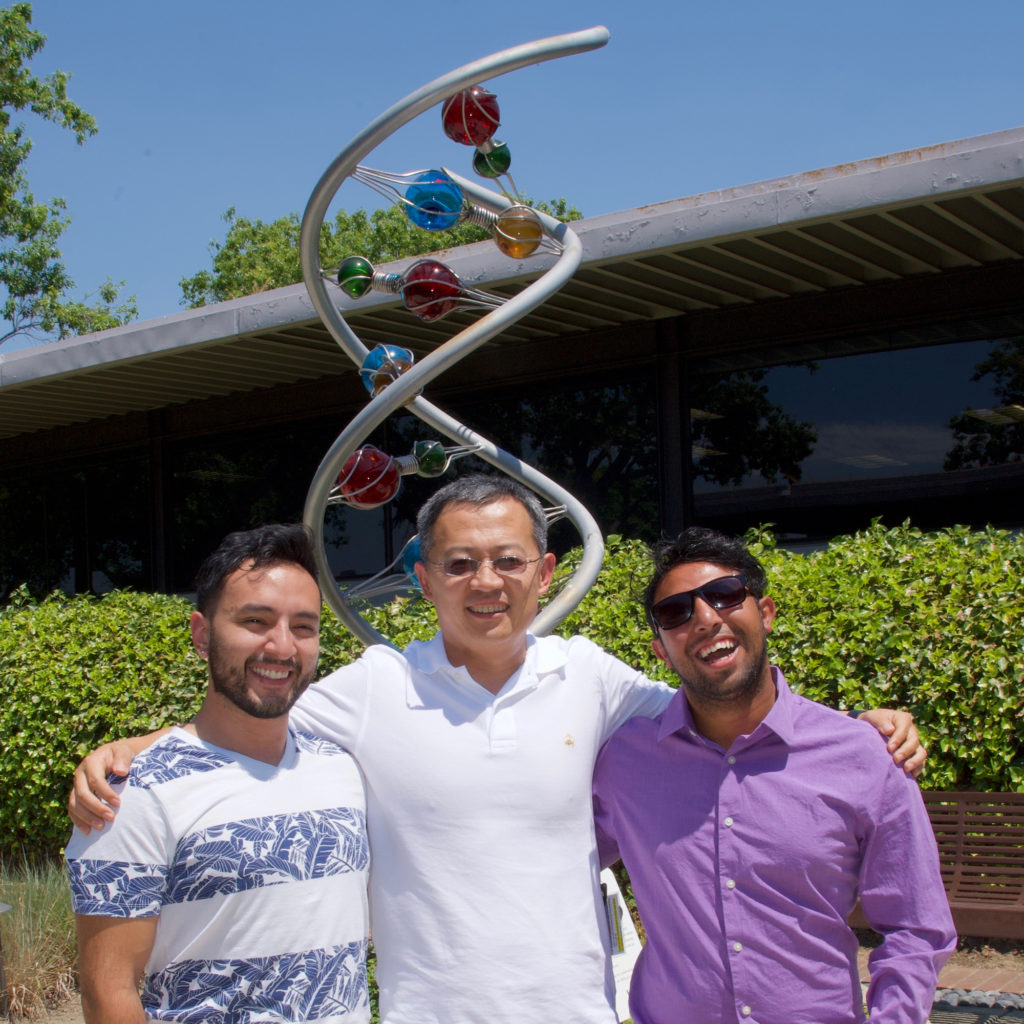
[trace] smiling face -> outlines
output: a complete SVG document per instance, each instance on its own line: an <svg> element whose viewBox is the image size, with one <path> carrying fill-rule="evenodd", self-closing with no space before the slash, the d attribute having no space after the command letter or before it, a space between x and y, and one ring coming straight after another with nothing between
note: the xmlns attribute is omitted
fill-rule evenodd
<svg viewBox="0 0 1024 1024"><path fill-rule="evenodd" d="M320 593L316 583L306 570L290 562L257 569L240 568L229 576L211 613L193 612L191 624L194 643L201 655L208 656L211 690L251 717L266 719L284 716L314 678L319 652Z"/></svg>
<svg viewBox="0 0 1024 1024"><path fill-rule="evenodd" d="M775 696L767 656L766 634L770 632L776 606L770 597L756 598L748 592L741 605L716 611L699 596L695 599L692 617L686 623L672 630L659 629L652 646L656 655L677 672L695 714L700 708L710 712L748 707L758 696ZM706 562L681 564L670 570L661 581L654 596L656 602L678 593L688 591L724 576L733 575L736 570Z"/></svg>
<svg viewBox="0 0 1024 1024"><path fill-rule="evenodd" d="M458 503L447 505L437 518L430 551L424 553L429 562L417 562L416 571L424 594L435 606L448 660L454 665L466 665L477 682L488 685L484 676L499 677L508 670L501 682L514 672L525 656L526 633L537 612L539 596L548 590L556 561L552 553L539 556L529 515L521 503L509 497L480 506ZM514 555L528 560L537 558L519 575L500 575L488 564L481 564L476 572L462 577L448 577L436 563L459 557L492 560L504 555Z"/></svg>

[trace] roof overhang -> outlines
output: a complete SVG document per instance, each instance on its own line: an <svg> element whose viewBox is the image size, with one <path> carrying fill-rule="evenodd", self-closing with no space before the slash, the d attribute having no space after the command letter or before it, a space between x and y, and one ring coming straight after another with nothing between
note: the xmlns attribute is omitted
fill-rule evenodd
<svg viewBox="0 0 1024 1024"><path fill-rule="evenodd" d="M583 243L583 264L574 279L552 299L489 344L500 347L712 311L934 276L1024 260L1024 128L1006 131L587 219L573 224ZM354 369L316 317L302 284L112 330L0 355L0 439L197 400L329 377ZM470 314L461 312L435 324L420 323L393 296L374 293L356 303L336 289L337 302L364 343L397 342L422 355L469 323ZM447 251L440 257L468 284L501 294L514 294L546 267L545 257L514 264L486 242ZM413 261L404 260L377 269L398 272Z"/></svg>

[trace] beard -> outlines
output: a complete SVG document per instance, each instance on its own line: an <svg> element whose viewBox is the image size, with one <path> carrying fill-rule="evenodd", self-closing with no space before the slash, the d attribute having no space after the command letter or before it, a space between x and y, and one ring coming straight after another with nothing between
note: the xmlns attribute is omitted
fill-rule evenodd
<svg viewBox="0 0 1024 1024"><path fill-rule="evenodd" d="M719 711L729 708L739 709L749 707L760 688L768 658L767 639L762 637L760 650L756 656L752 657L749 667L731 682L727 688L702 675L690 676L684 675L674 663L672 665L691 703L712 711Z"/></svg>
<svg viewBox="0 0 1024 1024"><path fill-rule="evenodd" d="M285 716L312 681L316 670L316 661L311 665L306 673L298 677L290 689L275 696L263 697L255 695L247 687L245 681L249 668L255 665L272 666L296 671L302 666L298 659L278 660L254 657L249 659L240 667L226 656L211 630L208 649L208 664L213 690L225 697L246 714L259 719L270 719Z"/></svg>

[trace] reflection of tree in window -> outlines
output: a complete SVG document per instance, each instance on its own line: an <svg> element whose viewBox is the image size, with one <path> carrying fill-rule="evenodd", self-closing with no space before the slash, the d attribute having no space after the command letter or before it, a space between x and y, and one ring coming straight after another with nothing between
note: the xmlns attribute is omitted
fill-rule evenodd
<svg viewBox="0 0 1024 1024"><path fill-rule="evenodd" d="M768 398L768 386L764 383L768 369L735 371L719 378L696 377L691 388L692 445L695 476L719 485L739 485L749 475L759 473L769 484L781 477L792 483L801 478L800 463L812 453L817 439L817 433L812 423L796 419Z"/></svg>
<svg viewBox="0 0 1024 1024"><path fill-rule="evenodd" d="M325 446L317 435L302 431L279 430L249 436L242 440L229 443L219 439L215 447L182 447L174 464L174 545L182 564L175 564L175 589L189 589L201 554L215 547L227 532L251 528L261 523L293 521L301 518L305 494Z"/></svg>
<svg viewBox="0 0 1024 1024"><path fill-rule="evenodd" d="M944 469L949 470L1003 465L1024 459L1024 336L996 339L987 358L976 364L971 380L977 382L991 376L996 404L991 408L966 410L949 421L954 437L954 445L946 455Z"/></svg>
<svg viewBox="0 0 1024 1024"><path fill-rule="evenodd" d="M470 427L526 461L575 495L594 515L603 531L652 540L658 532L658 467L656 405L651 383L643 379L556 393L535 393L526 398L495 399L467 404L443 403L446 409ZM473 457L460 460L441 482L429 481L427 495L404 486L394 509L399 517L413 514L406 504L416 505L456 473L497 472ZM389 441L395 454L409 451L414 440L432 435L427 427L410 417L389 421Z"/></svg>

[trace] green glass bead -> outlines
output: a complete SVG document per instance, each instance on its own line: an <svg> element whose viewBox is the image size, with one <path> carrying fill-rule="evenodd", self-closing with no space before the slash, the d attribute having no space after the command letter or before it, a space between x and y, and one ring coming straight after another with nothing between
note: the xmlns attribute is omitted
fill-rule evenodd
<svg viewBox="0 0 1024 1024"><path fill-rule="evenodd" d="M342 290L351 297L357 299L363 297L372 287L373 265L363 257L353 256L344 260L340 265L337 276L337 281Z"/></svg>
<svg viewBox="0 0 1024 1024"><path fill-rule="evenodd" d="M489 149L477 149L473 158L473 168L478 175L487 178L496 178L508 171L511 163L511 154L507 144L497 143Z"/></svg>
<svg viewBox="0 0 1024 1024"><path fill-rule="evenodd" d="M414 443L413 452L418 464L418 475L429 478L442 475L446 470L448 463L448 459L441 442L435 440L431 441L418 441Z"/></svg>

